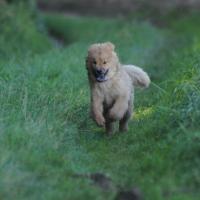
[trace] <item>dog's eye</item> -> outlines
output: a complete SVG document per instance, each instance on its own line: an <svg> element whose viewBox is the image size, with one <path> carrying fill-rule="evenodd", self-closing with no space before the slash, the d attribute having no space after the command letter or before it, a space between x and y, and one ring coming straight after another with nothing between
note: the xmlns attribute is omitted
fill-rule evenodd
<svg viewBox="0 0 200 200"><path fill-rule="evenodd" d="M108 62L104 61L103 64L106 64Z"/></svg>
<svg viewBox="0 0 200 200"><path fill-rule="evenodd" d="M95 64L96 66L97 63L94 59L93 64Z"/></svg>

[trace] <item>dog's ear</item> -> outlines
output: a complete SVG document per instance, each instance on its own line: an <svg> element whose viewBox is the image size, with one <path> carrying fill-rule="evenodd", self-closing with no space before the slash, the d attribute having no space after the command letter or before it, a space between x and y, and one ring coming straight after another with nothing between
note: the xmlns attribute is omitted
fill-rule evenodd
<svg viewBox="0 0 200 200"><path fill-rule="evenodd" d="M112 51L116 50L115 49L115 45L114 44L110 42L106 42L105 45Z"/></svg>

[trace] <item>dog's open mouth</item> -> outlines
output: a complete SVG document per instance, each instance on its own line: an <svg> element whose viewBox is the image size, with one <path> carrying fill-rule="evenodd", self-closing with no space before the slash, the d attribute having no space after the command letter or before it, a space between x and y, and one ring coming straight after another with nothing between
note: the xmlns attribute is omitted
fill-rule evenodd
<svg viewBox="0 0 200 200"><path fill-rule="evenodd" d="M96 77L96 79L98 82L102 82L107 81L107 78L103 77L99 76L101 77Z"/></svg>
<svg viewBox="0 0 200 200"><path fill-rule="evenodd" d="M94 75L97 81L100 82L104 82L108 80L106 76L107 75L109 70L108 69L106 70L94 70Z"/></svg>

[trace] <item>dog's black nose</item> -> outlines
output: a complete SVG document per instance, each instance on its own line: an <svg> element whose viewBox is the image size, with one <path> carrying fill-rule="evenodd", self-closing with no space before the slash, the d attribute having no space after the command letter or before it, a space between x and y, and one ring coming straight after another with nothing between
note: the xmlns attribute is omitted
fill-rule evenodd
<svg viewBox="0 0 200 200"><path fill-rule="evenodd" d="M96 69L96 74L99 75L104 74L104 72L105 74L104 69Z"/></svg>

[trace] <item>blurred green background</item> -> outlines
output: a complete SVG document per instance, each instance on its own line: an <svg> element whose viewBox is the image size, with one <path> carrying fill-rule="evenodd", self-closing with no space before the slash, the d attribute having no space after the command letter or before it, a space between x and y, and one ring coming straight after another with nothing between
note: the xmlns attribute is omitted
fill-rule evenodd
<svg viewBox="0 0 200 200"><path fill-rule="evenodd" d="M51 0L0 0L0 199L12 200L43 199L65 199L74 200L83 199L112 200L116 199L175 200L198 200L200 195L200 122L200 15L199 10L200 2L196 0L153 1L141 0L59 0L55 1ZM88 46L94 42L112 41L116 46L116 50L122 63L132 63L145 69L151 77L152 83L147 90L136 90L135 99L135 109L130 124L130 129L126 134L118 133L109 138L89 117L89 90L85 65L85 60Z"/></svg>

